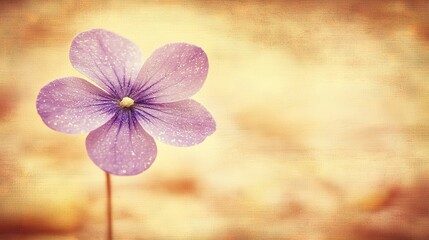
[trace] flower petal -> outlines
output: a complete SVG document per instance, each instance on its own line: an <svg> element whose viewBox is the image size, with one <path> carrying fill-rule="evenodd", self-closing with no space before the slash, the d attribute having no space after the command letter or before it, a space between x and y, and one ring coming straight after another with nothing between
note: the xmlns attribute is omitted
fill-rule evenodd
<svg viewBox="0 0 429 240"><path fill-rule="evenodd" d="M79 34L74 39L71 46L69 54L70 60L73 66L79 71L91 79L108 92L115 95L120 98L125 97L129 91L142 65L141 53L138 47L130 41L114 33L100 29L93 29Z"/></svg>
<svg viewBox="0 0 429 240"><path fill-rule="evenodd" d="M180 101L171 103L139 105L135 106L137 118L145 130L150 134L159 140L171 145L180 146L189 146L197 144L203 141L208 136L214 132L216 128L216 124L210 113L201 105L195 101L190 99Z"/></svg>
<svg viewBox="0 0 429 240"><path fill-rule="evenodd" d="M110 173L117 175L135 175L140 173L150 167L156 157L157 151L156 145L153 138L145 132L138 122L133 117L131 111L126 110L119 113L107 123L89 134L86 140L86 146L88 154L94 163L102 169Z"/></svg>
<svg viewBox="0 0 429 240"><path fill-rule="evenodd" d="M196 46L184 43L173 43L164 46L156 50L147 60L144 64L137 77L135 90L131 94L132 98L138 101L155 102L159 103L172 102L186 99L196 93L202 86L207 76L208 68L208 61L207 56L203 50Z"/></svg>
<svg viewBox="0 0 429 240"><path fill-rule="evenodd" d="M36 104L38 113L47 126L57 131L65 133L74 134L88 132L101 126L114 116L116 105L107 93L88 82L83 79L71 77L58 79L51 82L42 88L38 95Z"/></svg>

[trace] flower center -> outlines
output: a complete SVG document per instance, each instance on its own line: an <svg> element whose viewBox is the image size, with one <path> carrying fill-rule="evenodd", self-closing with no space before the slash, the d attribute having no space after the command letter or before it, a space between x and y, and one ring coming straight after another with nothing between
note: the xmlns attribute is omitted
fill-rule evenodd
<svg viewBox="0 0 429 240"><path fill-rule="evenodd" d="M133 104L134 106L134 100L128 97L124 97L120 102L119 105L123 108L128 108L132 106Z"/></svg>

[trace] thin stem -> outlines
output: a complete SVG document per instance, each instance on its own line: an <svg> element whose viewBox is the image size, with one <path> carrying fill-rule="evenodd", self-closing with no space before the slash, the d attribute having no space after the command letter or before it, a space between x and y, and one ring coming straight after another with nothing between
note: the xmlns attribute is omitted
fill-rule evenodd
<svg viewBox="0 0 429 240"><path fill-rule="evenodd" d="M105 172L106 176L106 180L107 196L107 238L108 240L112 240L113 238L112 219L112 210L111 185L110 174L107 172Z"/></svg>

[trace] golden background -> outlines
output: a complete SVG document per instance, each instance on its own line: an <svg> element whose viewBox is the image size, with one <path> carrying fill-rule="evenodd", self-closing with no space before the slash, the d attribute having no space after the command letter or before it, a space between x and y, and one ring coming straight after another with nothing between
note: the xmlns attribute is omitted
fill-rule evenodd
<svg viewBox="0 0 429 240"><path fill-rule="evenodd" d="M200 145L187 148L172 147L158 142L158 156L153 166L141 175L130 177L113 177L114 239L215 239L226 240L259 239L314 240L324 239L425 240L429 238L429 1L230 1L1 1L0 14L0 239L105 239L105 197L104 174L87 156L84 143L86 135L63 135L46 127L36 112L35 101L39 90L50 81L67 76L85 77L72 68L68 58L69 47L74 35L93 28L103 28L117 33L138 44L146 58L158 47L171 42L187 42L203 47L209 58L209 75L201 91L194 98L208 108L217 121L217 131Z"/></svg>

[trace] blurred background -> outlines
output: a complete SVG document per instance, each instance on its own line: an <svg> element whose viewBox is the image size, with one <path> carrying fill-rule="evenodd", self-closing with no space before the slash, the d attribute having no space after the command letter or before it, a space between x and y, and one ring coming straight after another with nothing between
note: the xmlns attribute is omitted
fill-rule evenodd
<svg viewBox="0 0 429 240"><path fill-rule="evenodd" d="M194 98L208 108L217 121L217 131L200 145L187 148L172 147L158 142L158 157L150 169L142 174L131 177L113 177L114 239L202 239L213 240L270 239L315 240L323 239L428 240L429 234L429 0L365 1L182 1L70 1L0 1L0 239L47 239L64 240L105 238L105 195L104 174L87 156L84 142L86 135L64 135L46 127L36 112L35 101L39 90L50 81L65 76L83 76L72 67L68 58L69 45L76 34L94 28L103 28L117 33L138 44L146 58L158 47L171 42L188 42L202 47L208 55L210 64L209 75L201 91Z"/></svg>

